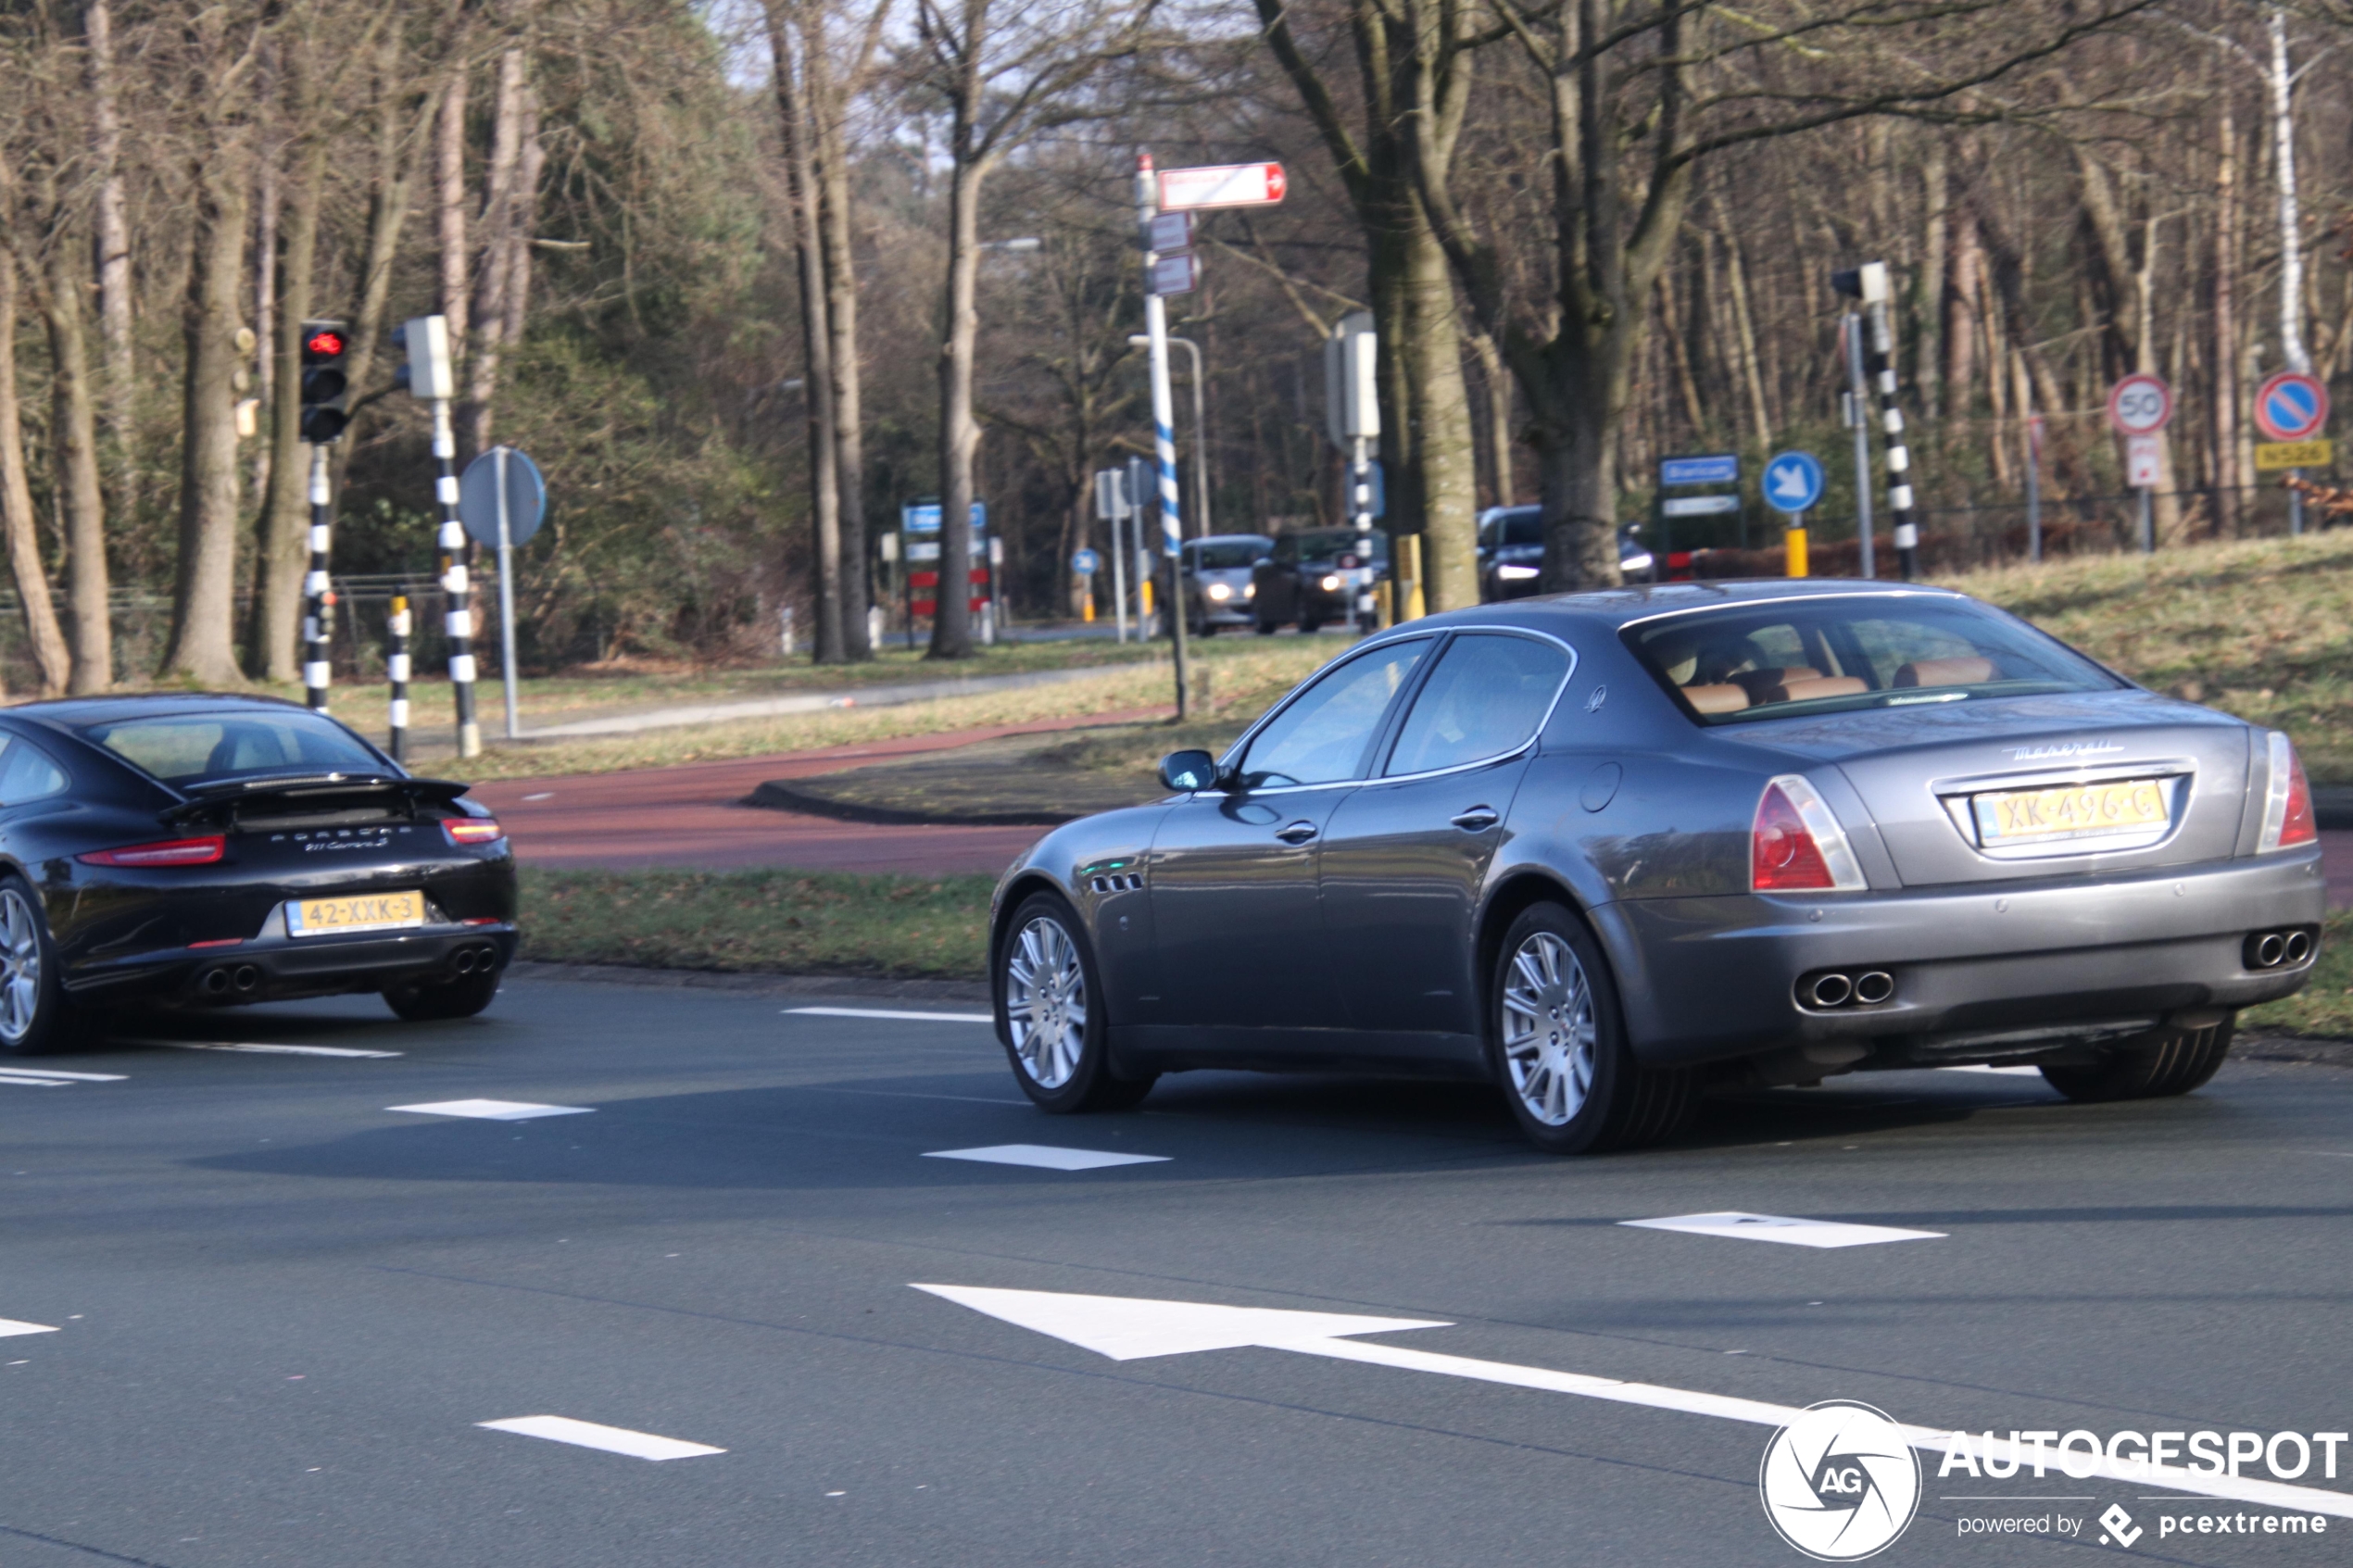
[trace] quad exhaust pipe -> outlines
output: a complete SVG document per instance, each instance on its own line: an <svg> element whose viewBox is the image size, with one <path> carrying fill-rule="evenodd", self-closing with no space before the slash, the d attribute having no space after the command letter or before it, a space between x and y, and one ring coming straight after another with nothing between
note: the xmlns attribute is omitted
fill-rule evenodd
<svg viewBox="0 0 2353 1568"><path fill-rule="evenodd" d="M2257 971L2300 966L2311 959L2316 949L2316 938L2310 928L2301 927L2250 934L2246 939L2243 954L2243 967Z"/></svg>
<svg viewBox="0 0 2353 1568"><path fill-rule="evenodd" d="M1803 978L1798 985L1798 997L1803 1004L1818 1010L1834 1010L1850 1005L1877 1006L1893 999L1896 987L1894 976L1886 971L1869 970L1855 973L1832 971L1823 972Z"/></svg>

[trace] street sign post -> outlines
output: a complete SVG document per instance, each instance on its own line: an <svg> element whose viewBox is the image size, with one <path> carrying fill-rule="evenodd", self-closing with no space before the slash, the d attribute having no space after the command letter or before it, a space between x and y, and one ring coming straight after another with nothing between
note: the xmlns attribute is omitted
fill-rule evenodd
<svg viewBox="0 0 2353 1568"><path fill-rule="evenodd" d="M1801 579L1811 574L1806 513L1818 503L1827 483L1822 464L1807 451L1786 451L1770 458L1766 465L1764 496L1768 505L1789 519L1785 528L1787 576Z"/></svg>
<svg viewBox="0 0 2353 1568"><path fill-rule="evenodd" d="M1664 458L1660 460L1659 484L1666 487L1737 483L1740 477L1740 462L1736 453Z"/></svg>
<svg viewBox="0 0 2353 1568"><path fill-rule="evenodd" d="M501 445L473 458L459 481L459 519L468 534L479 543L494 546L497 556L503 681L507 738L520 739L512 557L513 550L535 536L546 512L546 483L538 468L523 452Z"/></svg>
<svg viewBox="0 0 2353 1568"><path fill-rule="evenodd" d="M1280 204L1287 194L1287 179L1281 163L1268 162L1225 166L1200 167L1162 171L1158 177L1157 210L1161 213Z"/></svg>
<svg viewBox="0 0 2353 1568"><path fill-rule="evenodd" d="M1198 287L1200 277L1198 257L1189 250L1156 256L1150 277L1151 293L1156 297L1190 293Z"/></svg>
<svg viewBox="0 0 2353 1568"><path fill-rule="evenodd" d="M2160 479L2162 465L2161 433L2173 416L2173 400L2170 386L2161 377L2147 373L2136 373L2120 379L2111 390L2106 412L2112 428L2127 438L2127 483L2138 492L2138 530L2142 553L2153 553L2155 544L2151 494Z"/></svg>
<svg viewBox="0 0 2353 1568"><path fill-rule="evenodd" d="M2324 383L2309 374L2292 370L2273 374L2258 388L2253 409L2256 425L2271 443L2282 445L2313 444L2327 423L2331 404ZM2258 468L2287 467L2300 479L2302 468L2326 462L2328 458L2266 463L2264 449L2259 446L2257 454ZM2301 534L2303 522L2303 499L2301 490L2290 489L2291 534Z"/></svg>

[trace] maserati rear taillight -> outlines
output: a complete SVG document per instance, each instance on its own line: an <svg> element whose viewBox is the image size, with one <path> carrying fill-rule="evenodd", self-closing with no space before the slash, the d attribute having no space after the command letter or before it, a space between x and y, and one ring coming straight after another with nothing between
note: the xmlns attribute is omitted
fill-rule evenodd
<svg viewBox="0 0 2353 1568"><path fill-rule="evenodd" d="M1756 892L1861 891L1868 885L1837 820L1813 786L1800 775L1785 775L1770 781L1759 800L1752 827L1752 887Z"/></svg>
<svg viewBox="0 0 2353 1568"><path fill-rule="evenodd" d="M446 834L453 844L462 847L474 847L495 842L503 836L503 830L496 820L484 818L457 818L445 820L443 823Z"/></svg>
<svg viewBox="0 0 2353 1568"><path fill-rule="evenodd" d="M153 868L206 865L220 861L225 854L225 837L219 835L151 842L117 848L82 853L76 857L80 861L94 865L126 868Z"/></svg>
<svg viewBox="0 0 2353 1568"><path fill-rule="evenodd" d="M2266 852L2312 844L2318 839L2310 787L2295 747L2287 735L2273 731L2269 735L2269 776L2265 812L2258 851Z"/></svg>

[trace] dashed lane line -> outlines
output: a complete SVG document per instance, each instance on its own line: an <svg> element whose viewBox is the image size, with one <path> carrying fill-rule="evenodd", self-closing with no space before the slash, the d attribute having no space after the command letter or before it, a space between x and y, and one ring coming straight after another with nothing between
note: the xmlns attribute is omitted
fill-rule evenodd
<svg viewBox="0 0 2353 1568"><path fill-rule="evenodd" d="M725 1449L564 1417L544 1414L476 1423L477 1427L506 1432L655 1461L723 1454Z"/></svg>
<svg viewBox="0 0 2353 1568"><path fill-rule="evenodd" d="M120 1042L129 1045L176 1049L360 1060L389 1059L400 1057L403 1053L396 1051L290 1044L246 1042L205 1042L167 1039L138 1039Z"/></svg>
<svg viewBox="0 0 2353 1568"><path fill-rule="evenodd" d="M994 1023L994 1015L976 1013L950 1013L924 1011L833 1007L806 1007L782 1010L787 1015L867 1018L871 1019L968 1023Z"/></svg>
<svg viewBox="0 0 2353 1568"><path fill-rule="evenodd" d="M389 1111L506 1122L523 1121L541 1117L592 1113L594 1108L579 1108L481 1098L387 1107Z"/></svg>
<svg viewBox="0 0 2353 1568"><path fill-rule="evenodd" d="M1794 1245L1818 1248L1831 1248L1922 1239L1944 1239L1944 1233L1801 1218L1724 1211L1619 1222L1623 1226Z"/></svg>
<svg viewBox="0 0 2353 1568"><path fill-rule="evenodd" d="M1023 1144L1010 1144L925 1153L925 1157L1074 1172L1153 1162L1169 1162L1172 1157L1166 1157Z"/></svg>

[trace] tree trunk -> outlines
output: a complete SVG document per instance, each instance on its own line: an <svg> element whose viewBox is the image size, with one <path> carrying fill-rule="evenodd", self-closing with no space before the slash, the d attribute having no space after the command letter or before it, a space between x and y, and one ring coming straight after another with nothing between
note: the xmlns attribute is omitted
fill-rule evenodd
<svg viewBox="0 0 2353 1568"><path fill-rule="evenodd" d="M967 155L972 130L969 106L960 101L950 203L949 263L943 307L946 335L939 364L940 399L939 460L941 497L940 549L933 631L927 657L937 659L970 658L974 650L969 605L972 545L969 522L973 488L973 462L979 436L973 410L973 380L976 349L977 208L985 168Z"/></svg>
<svg viewBox="0 0 2353 1568"><path fill-rule="evenodd" d="M1603 331L1598 344L1582 341L1586 333L1563 334L1544 356L1543 397L1535 421L1546 539L1544 591L1556 592L1617 585L1622 581L1617 540L1617 437L1623 424L1630 345L1628 332Z"/></svg>
<svg viewBox="0 0 2353 1568"><path fill-rule="evenodd" d="M114 44L110 0L90 0L84 11L96 193L94 232L98 318L106 353L107 424L115 451L119 496L126 516L133 508L138 473L133 451L135 375L132 330L133 283L125 182L121 169L122 125L115 82Z"/></svg>
<svg viewBox="0 0 2353 1568"><path fill-rule="evenodd" d="M454 411L459 459L462 464L487 448L509 312L508 297L519 243L517 190L522 154L522 130L529 114L525 50L516 44L501 52L494 103L492 145L485 171L485 194L480 219L481 253L472 273L474 290L468 314L467 373L463 395Z"/></svg>
<svg viewBox="0 0 2353 1568"><path fill-rule="evenodd" d="M72 653L71 692L78 695L104 692L113 684L107 533L96 446L95 414L82 302L86 280L74 246L57 242L51 246L47 282L41 299L52 353L53 433L58 497L68 554L68 586Z"/></svg>
<svg viewBox="0 0 2353 1568"><path fill-rule="evenodd" d="M313 312L313 270L325 180L327 142L320 136L301 150L284 225L283 252L261 261L265 269L276 260L278 320L269 333L275 368L271 396L269 481L258 521L247 668L258 677L290 684L300 679L297 636L305 576L308 563L308 464L300 435L301 324Z"/></svg>
<svg viewBox="0 0 2353 1568"><path fill-rule="evenodd" d="M273 341L276 319L277 262L282 213L282 188L279 150L265 148L258 160L253 246L254 295L251 320L256 338L253 365L256 399L259 409L272 408L276 365ZM257 444L253 458L253 498L257 509L266 513L275 443L265 441Z"/></svg>
<svg viewBox="0 0 2353 1568"><path fill-rule="evenodd" d="M1404 363L1409 396L1403 416L1412 423L1413 510L1421 535L1426 608L1433 613L1476 606L1479 601L1476 545L1476 455L1467 388L1463 372L1458 308L1448 258L1409 193L1415 217L1403 245Z"/></svg>
<svg viewBox="0 0 2353 1568"><path fill-rule="evenodd" d="M207 686L234 686L242 682L232 642L239 507L233 377L238 367L239 290L248 194L245 147L218 143L192 172L195 194L192 262L185 307L182 450L178 565L172 625L161 671Z"/></svg>
<svg viewBox="0 0 2353 1568"><path fill-rule="evenodd" d="M831 357L834 336L828 315L830 299L814 166L806 60L796 69L792 36L783 6L772 4L767 9L787 201L798 273L804 355L803 402L807 430L813 560L811 575L815 611L813 661L824 665L845 662L842 592L843 568L834 397L837 390Z"/></svg>
<svg viewBox="0 0 2353 1568"><path fill-rule="evenodd" d="M1941 422L1945 409L1944 383L1945 358L1942 338L1948 313L1946 265L1949 246L1947 208L1950 187L1947 149L1942 137L1931 136L1922 171L1922 192L1925 213L1925 228L1915 297L1917 346L1915 359L1926 419Z"/></svg>
<svg viewBox="0 0 2353 1568"><path fill-rule="evenodd" d="M1984 320L1982 254L1974 214L1963 210L1950 222L1951 280L1944 303L1944 320L1941 335L1945 356L1943 378L1945 406L1953 416L1965 419L1974 413L1979 335Z"/></svg>
<svg viewBox="0 0 2353 1568"><path fill-rule="evenodd" d="M434 144L431 132L437 121L440 88L428 94L417 113L413 140L404 148L402 115L406 94L398 68L400 44L397 30L387 30L378 72L379 117L376 128L375 169L370 192L357 304L352 321L349 377L352 386L371 385L378 343L383 340L388 313L393 270L415 193ZM346 440L331 449L332 480L338 495L354 444ZM462 75L462 65L451 69L452 77Z"/></svg>
<svg viewBox="0 0 2353 1568"><path fill-rule="evenodd" d="M1513 437L1513 383L1491 333L1472 329L1467 334L1480 367L1482 386L1487 402L1487 439L1489 465L1492 478L1491 504L1499 508L1514 505Z"/></svg>
<svg viewBox="0 0 2353 1568"><path fill-rule="evenodd" d="M38 522L26 470L17 377L18 282L13 259L0 252L0 536L4 536L11 574L22 606L28 635L44 696L56 696L65 689L70 675L70 659L55 612L39 543Z"/></svg>
<svg viewBox="0 0 2353 1568"><path fill-rule="evenodd" d="M441 99L435 135L436 233L439 248L438 297L440 313L445 317L451 353L462 360L469 324L469 256L465 172L469 81L462 62L453 70Z"/></svg>
<svg viewBox="0 0 2353 1568"><path fill-rule="evenodd" d="M817 220L826 293L824 311L831 332L829 350L837 505L839 608L843 656L852 661L873 658L867 614L872 596L864 486L862 380L858 335L858 282L854 260L853 207L840 101L843 84L835 82L819 37L808 39L805 57L818 89L812 128Z"/></svg>
<svg viewBox="0 0 2353 1568"><path fill-rule="evenodd" d="M2226 109L2221 118L2218 136L2212 273L2212 327L2213 394L2209 400L2213 444L2217 534L2239 533L2244 478L2238 467L2240 392L2238 374L2240 352L2237 299L2239 208L2237 186L2238 142L2233 115Z"/></svg>

